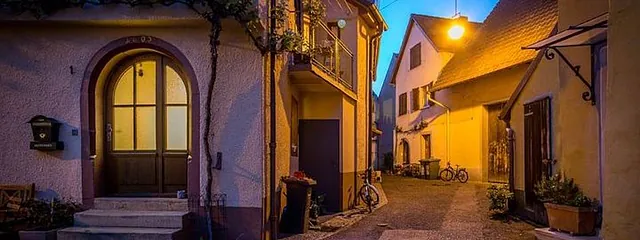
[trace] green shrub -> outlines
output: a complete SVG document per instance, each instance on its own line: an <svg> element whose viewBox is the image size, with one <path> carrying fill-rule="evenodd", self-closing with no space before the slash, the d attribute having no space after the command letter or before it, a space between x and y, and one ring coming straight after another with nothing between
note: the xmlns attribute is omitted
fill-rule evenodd
<svg viewBox="0 0 640 240"><path fill-rule="evenodd" d="M47 201L36 199L25 202L24 206L27 211L27 221L30 228L34 230L48 230L71 226L73 225L73 217L75 213L81 211L80 205L74 202L63 202L58 199L54 199L50 201Z"/></svg>
<svg viewBox="0 0 640 240"><path fill-rule="evenodd" d="M534 186L534 192L539 200L543 202L547 202L555 204L572 206L575 207L596 207L598 203L597 199L592 199L584 195L580 188L574 183L573 179L567 179L558 174L557 174L548 179L543 179Z"/></svg>
<svg viewBox="0 0 640 240"><path fill-rule="evenodd" d="M495 212L502 213L506 212L507 208L508 201L513 199L514 195L509 189L507 185L491 185L487 190L487 197L490 201L490 210Z"/></svg>

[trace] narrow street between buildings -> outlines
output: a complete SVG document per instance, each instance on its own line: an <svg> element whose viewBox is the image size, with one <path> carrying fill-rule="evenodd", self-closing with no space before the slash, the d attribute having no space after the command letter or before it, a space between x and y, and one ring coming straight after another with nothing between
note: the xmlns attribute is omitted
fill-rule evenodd
<svg viewBox="0 0 640 240"><path fill-rule="evenodd" d="M485 195L487 184L461 183L447 183L440 181L430 181L413 178L390 176L384 176L382 185L389 201L386 205L357 223L328 238L333 240L342 239L382 240L401 239L525 239L535 239L533 235L533 226L521 221L513 220L507 221L491 219L488 207L488 201Z"/></svg>

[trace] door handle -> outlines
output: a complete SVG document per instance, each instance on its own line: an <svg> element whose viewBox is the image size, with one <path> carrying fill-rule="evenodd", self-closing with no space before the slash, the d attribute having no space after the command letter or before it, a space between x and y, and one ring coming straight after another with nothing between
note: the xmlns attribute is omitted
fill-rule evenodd
<svg viewBox="0 0 640 240"><path fill-rule="evenodd" d="M111 142L112 136L112 126L109 122L107 125L106 123L106 140L107 142Z"/></svg>

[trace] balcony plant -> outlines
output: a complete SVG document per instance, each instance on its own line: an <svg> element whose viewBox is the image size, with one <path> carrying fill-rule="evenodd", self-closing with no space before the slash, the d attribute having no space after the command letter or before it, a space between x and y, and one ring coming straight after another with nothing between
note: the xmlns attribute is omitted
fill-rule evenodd
<svg viewBox="0 0 640 240"><path fill-rule="evenodd" d="M567 179L559 174L557 174L548 179L543 179L534 186L534 192L539 200L544 203L547 213L549 225L551 229L567 232L573 235L590 235L594 234L596 216L598 201L585 196L581 189L574 183L573 179Z"/></svg>
<svg viewBox="0 0 640 240"><path fill-rule="evenodd" d="M81 211L81 205L71 201L64 202L58 199L54 199L50 201L35 199L26 202L24 206L27 211L27 230L19 232L20 239L41 240L55 240L57 231L58 230L63 228L73 226L74 213Z"/></svg>

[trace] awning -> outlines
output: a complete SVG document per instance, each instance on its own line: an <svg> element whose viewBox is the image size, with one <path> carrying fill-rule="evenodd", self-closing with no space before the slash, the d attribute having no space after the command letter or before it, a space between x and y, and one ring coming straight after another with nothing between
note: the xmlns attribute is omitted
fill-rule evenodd
<svg viewBox="0 0 640 240"><path fill-rule="evenodd" d="M594 45L607 39L607 30L609 13L606 13L577 25L571 26L567 29L550 37L525 47L522 49L532 49L539 50L545 48L574 47L575 46L585 46Z"/></svg>

